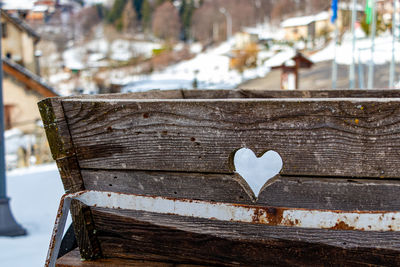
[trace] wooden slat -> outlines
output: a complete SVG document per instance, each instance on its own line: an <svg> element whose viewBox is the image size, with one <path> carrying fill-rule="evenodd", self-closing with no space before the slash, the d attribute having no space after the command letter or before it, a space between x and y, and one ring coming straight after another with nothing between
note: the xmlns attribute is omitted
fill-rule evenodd
<svg viewBox="0 0 400 267"><path fill-rule="evenodd" d="M154 170L223 173L234 173L232 158L236 150L245 147L252 149L258 155L269 149L277 151L283 158L283 168L280 174L291 175L363 177L399 177L400 132L399 99L347 99L340 99L227 100L165 100L161 101L141 100L117 100L113 101L101 100L64 100L63 105L81 168Z"/></svg>
<svg viewBox="0 0 400 267"><path fill-rule="evenodd" d="M117 258L99 259L98 260L82 261L78 250L77 249L70 252L64 256L57 260L56 267L111 267L109 266L116 267L200 267L200 265L194 265L174 263L160 262L140 260L130 260Z"/></svg>
<svg viewBox="0 0 400 267"><path fill-rule="evenodd" d="M247 98L262 98L266 99L275 98L341 98L345 97L352 98L395 98L400 97L400 90L386 89L360 90L352 90L348 89L334 90L330 89L322 90L249 90L242 89L238 90L152 90L144 92L123 93L117 94L84 95L63 97L59 99L183 99L224 99Z"/></svg>
<svg viewBox="0 0 400 267"><path fill-rule="evenodd" d="M164 216L140 212L104 211L96 208L93 212L99 234L103 253L107 257L142 259L158 261L171 261L230 266L238 265L247 266L315 266L337 265L342 266L352 265L365 266L369 264L392 266L400 265L400 233L394 232L373 232L306 229L287 227L273 227L198 219L194 220L181 217L168 215Z"/></svg>
<svg viewBox="0 0 400 267"><path fill-rule="evenodd" d="M338 90L326 89L328 90L237 90L241 93L241 98L396 98L400 97L400 90L381 89L363 90L344 89Z"/></svg>
<svg viewBox="0 0 400 267"><path fill-rule="evenodd" d="M225 99L240 98L255 98L259 99L262 98L266 99L277 98L353 98L395 98L400 97L400 90L377 89L371 90L295 90L245 90L182 90L185 99L220 99L227 98ZM133 93L131 98L134 98Z"/></svg>
<svg viewBox="0 0 400 267"><path fill-rule="evenodd" d="M95 190L147 195L204 200L235 203L250 204L254 198L250 192L251 190L239 175L210 174L188 173L155 172L149 171L128 171L82 170L82 176L87 190Z"/></svg>
<svg viewBox="0 0 400 267"><path fill-rule="evenodd" d="M82 176L87 190L95 190L168 197L203 200L231 203L252 204L281 207L342 210L351 211L355 210L390 211L398 211L400 207L400 200L397 196L400 191L400 181L394 180L384 180L329 178L282 177L278 176L270 180L257 199L255 199L248 186L239 175L184 173L139 171L128 171L82 170Z"/></svg>
<svg viewBox="0 0 400 267"><path fill-rule="evenodd" d="M71 193L83 190L85 189L81 175L79 166L70 134L67 123L65 120L63 109L58 99L52 98L39 102L39 107L47 137L53 157L56 161L64 187L65 191ZM73 219L75 232L77 237L77 241L83 258L96 258L101 256L99 243L94 233L94 227L92 219L91 210L78 202L74 201L71 206L71 215Z"/></svg>

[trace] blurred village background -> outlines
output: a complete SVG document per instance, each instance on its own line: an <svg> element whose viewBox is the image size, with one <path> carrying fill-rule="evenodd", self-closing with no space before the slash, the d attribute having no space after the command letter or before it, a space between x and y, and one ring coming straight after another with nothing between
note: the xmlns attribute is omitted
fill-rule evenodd
<svg viewBox="0 0 400 267"><path fill-rule="evenodd" d="M331 1L309 0L88 0L4 0L1 14L4 85L6 156L8 170L51 161L36 103L47 96L127 92L155 89L231 89L235 88L256 89L313 89L332 88L332 62L335 52L338 65L338 75L334 87L349 88L348 70L354 57L358 66L353 87L366 88L367 65L371 60L370 26L367 22L365 11L366 1L357 1L354 33L357 39L355 54L351 50L352 41L351 24L353 1L339 0L337 12L337 46L334 45L335 26L331 21L332 14ZM376 27L375 50L372 60L376 66L374 87L385 88L398 86L389 82L389 66L392 56L392 33L399 25L393 25L393 14L399 15L392 1L376 1ZM302 62L294 73L292 67L298 60ZM396 35L394 47L400 46ZM400 60L397 52L394 59Z"/></svg>
<svg viewBox="0 0 400 267"><path fill-rule="evenodd" d="M400 1L388 0L339 0L335 9L331 5L337 1L307 0L3 0L1 12L3 84L5 127L7 186L11 207L16 219L27 231L27 236L14 238L0 237L0 261L2 266L43 266L59 200L64 191L55 165L52 160L36 103L46 97L71 95L144 91L154 89L274 89L278 90L354 88L400 88L398 62L400 61L399 22ZM371 18L371 3L375 3L375 32Z"/></svg>

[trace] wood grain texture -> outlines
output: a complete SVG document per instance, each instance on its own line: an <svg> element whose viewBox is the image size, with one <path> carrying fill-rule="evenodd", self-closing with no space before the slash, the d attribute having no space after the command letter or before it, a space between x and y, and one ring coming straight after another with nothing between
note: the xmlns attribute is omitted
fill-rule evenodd
<svg viewBox="0 0 400 267"><path fill-rule="evenodd" d="M324 90L238 90L242 98L396 98L400 97L400 91L398 90L383 89L363 90L343 89L339 90L329 89Z"/></svg>
<svg viewBox="0 0 400 267"><path fill-rule="evenodd" d="M142 171L84 170L81 171L86 190L95 190L158 196L214 201L223 202L247 204L251 204L254 197L249 187L242 178L238 175L209 174L191 173L178 173Z"/></svg>
<svg viewBox="0 0 400 267"><path fill-rule="evenodd" d="M45 100L39 105L54 158L57 162L66 191L71 192L88 189L237 203L300 208L354 210L378 210L397 211L400 207L400 200L396 200L400 181L390 178L399 178L400 148L400 99L377 99L383 97L399 97L400 91L389 90L353 91L263 91L241 90L191 91L175 90L106 96L81 96ZM292 227L274 227L207 220L139 212L90 208L74 202L71 210L82 258L106 257L96 263L117 266L118 261L134 266L140 260L181 264L201 264L221 266L283 266L370 265L393 266L400 265L400 232L372 232L340 230L303 229ZM271 148L283 157L284 166L280 174L269 182L256 200L249 188L235 172L232 160L235 150L246 146L260 155ZM340 100L335 97L353 97ZM100 265L75 265L80 266L104 266Z"/></svg>
<svg viewBox="0 0 400 267"><path fill-rule="evenodd" d="M99 233L103 254L108 257L143 259L158 261L170 261L229 266L336 266L346 266L350 265L367 266L371 264L383 266L395 266L400 264L400 233L392 232L374 232L307 229L288 227L273 227L198 219L194 221L184 217L165 215L157 215L140 212L108 211L97 209L93 213ZM118 229L112 226L118 225Z"/></svg>
<svg viewBox="0 0 400 267"><path fill-rule="evenodd" d="M201 89L199 90L152 90L144 92L138 92L114 94L85 95L62 97L57 99L141 99L222 99L249 98L262 98L266 99L275 98L341 98L345 97L350 98L396 98L400 97L400 90L384 89L362 90L352 90L348 89L334 90L330 89L322 90L246 90L242 89L236 90L215 90L217 89L207 90Z"/></svg>
<svg viewBox="0 0 400 267"><path fill-rule="evenodd" d="M80 168L77 159L67 123L64 116L64 112L60 102L54 98L50 98L39 102L39 109L41 114L49 144L53 157L56 161L64 187L66 192L71 193L84 190L84 184L80 172ZM80 202L73 201L70 209L78 244L83 258L96 258L101 256L100 246L96 237L93 233L94 227L91 214L91 210L87 207L84 207Z"/></svg>
<svg viewBox="0 0 400 267"><path fill-rule="evenodd" d="M73 145L69 131L68 126L65 120L64 113L60 100L56 98L48 98L43 100L38 103L39 110L41 115L48 142L49 143L53 158L55 160L67 157L74 155L74 150Z"/></svg>
<svg viewBox="0 0 400 267"><path fill-rule="evenodd" d="M222 202L231 203L252 204L282 207L317 209L345 210L350 211L356 210L389 211L400 211L400 200L397 195L400 190L400 181L394 180L385 180L329 178L282 177L278 176L272 179L267 183L256 200L249 187L239 175L186 173L139 171L89 170L82 170L82 176L87 190L95 190L168 197Z"/></svg>
<svg viewBox="0 0 400 267"><path fill-rule="evenodd" d="M165 100L161 101L143 100L106 100L86 101L64 100L63 105L81 168L102 169L126 169L221 173L233 173L234 169L232 162L234 151L243 147L251 148L258 156L270 149L277 151L283 159L282 175L291 175L363 177L399 177L400 151L400 118L399 114L400 100L396 99L325 99L217 100Z"/></svg>
<svg viewBox="0 0 400 267"><path fill-rule="evenodd" d="M201 267L201 265L194 265L174 263L162 262L149 261L141 260L131 260L116 258L101 259L95 260L90 260L82 261L78 250L77 249L70 252L61 258L57 260L56 267L111 267L109 266L118 267L178 267Z"/></svg>
<svg viewBox="0 0 400 267"><path fill-rule="evenodd" d="M242 90L182 90L185 99L218 99L249 98L265 99L278 98L354 98L393 98L400 97L400 91L398 90L379 89L369 90L327 90L256 90ZM136 97L132 94L131 98Z"/></svg>

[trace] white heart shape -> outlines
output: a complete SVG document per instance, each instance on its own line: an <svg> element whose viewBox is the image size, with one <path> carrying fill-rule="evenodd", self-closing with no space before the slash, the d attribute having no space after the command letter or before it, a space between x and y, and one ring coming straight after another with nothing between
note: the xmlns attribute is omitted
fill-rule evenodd
<svg viewBox="0 0 400 267"><path fill-rule="evenodd" d="M258 197L261 189L267 181L279 173L282 168L283 164L282 159L278 153L272 150L268 151L258 158L251 149L245 148L241 148L235 153L234 158L234 164L236 172L245 180L252 190L255 196Z"/></svg>

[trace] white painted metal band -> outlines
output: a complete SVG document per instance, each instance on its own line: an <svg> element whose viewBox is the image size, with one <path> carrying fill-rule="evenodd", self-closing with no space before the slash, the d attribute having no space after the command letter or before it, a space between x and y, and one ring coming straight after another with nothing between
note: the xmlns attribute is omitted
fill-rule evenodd
<svg viewBox="0 0 400 267"><path fill-rule="evenodd" d="M350 211L304 209L288 208L260 207L256 206L183 199L173 199L169 198L137 195L108 192L94 191L86 191L75 198L88 206L93 206L105 208L144 211L165 214L169 214L215 220L240 222L282 226L291 226L307 228L330 229L358 230L371 231L400 231L400 212L370 211Z"/></svg>

